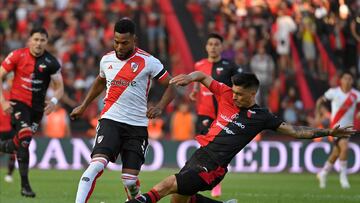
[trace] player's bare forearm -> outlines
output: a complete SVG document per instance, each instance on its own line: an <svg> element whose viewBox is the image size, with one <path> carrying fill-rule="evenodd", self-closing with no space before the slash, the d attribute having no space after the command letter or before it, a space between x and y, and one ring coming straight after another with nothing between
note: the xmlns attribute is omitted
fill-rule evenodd
<svg viewBox="0 0 360 203"><path fill-rule="evenodd" d="M331 130L329 129L320 129L304 126L297 126L288 124L284 122L284 123L281 124L277 130L278 132L300 139L309 139L321 137L329 136L331 132Z"/></svg>
<svg viewBox="0 0 360 203"><path fill-rule="evenodd" d="M166 89L160 101L158 102L157 107L161 108L162 109L163 109L175 98L176 94L176 88L173 86L175 85L169 84Z"/></svg>
<svg viewBox="0 0 360 203"><path fill-rule="evenodd" d="M64 88L63 79L61 73L59 73L61 72L57 73L51 76L51 79L53 83L54 91L54 97L58 100L60 100L64 94Z"/></svg>
<svg viewBox="0 0 360 203"><path fill-rule="evenodd" d="M106 79L99 76L98 75L94 82L85 98L82 104L82 106L86 108L96 97L100 95L105 88L106 86Z"/></svg>
<svg viewBox="0 0 360 203"><path fill-rule="evenodd" d="M170 84L180 85L181 86L185 86L191 83L192 82L199 82L201 83L208 88L209 88L210 85L213 79L211 77L200 71L195 71L187 75L181 74L176 76L170 80Z"/></svg>

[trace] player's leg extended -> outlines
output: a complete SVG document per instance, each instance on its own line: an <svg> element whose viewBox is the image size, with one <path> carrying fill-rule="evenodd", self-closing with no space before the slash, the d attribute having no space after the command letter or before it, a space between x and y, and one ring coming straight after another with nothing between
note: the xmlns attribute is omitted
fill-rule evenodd
<svg viewBox="0 0 360 203"><path fill-rule="evenodd" d="M177 184L175 175L171 175L163 180L159 183L157 184L148 192L138 196L135 198L128 201L126 202L129 203L155 203L159 201L162 198L170 194L177 192ZM188 198L190 197L189 195Z"/></svg>
<svg viewBox="0 0 360 203"><path fill-rule="evenodd" d="M333 166L333 165L337 159L339 155L340 151L340 149L337 144L337 141L335 141L335 142L332 149L331 153L328 158L320 172L317 175L317 177L319 181L319 187L323 189L324 188L326 187L327 176L330 171L332 170Z"/></svg>
<svg viewBox="0 0 360 203"><path fill-rule="evenodd" d="M339 157L340 169L340 173L339 175L341 187L345 189L350 188L350 185L347 176L347 165L348 149L348 145L349 139L345 138L339 140L338 145L340 150Z"/></svg>
<svg viewBox="0 0 360 203"><path fill-rule="evenodd" d="M82 175L79 182L76 197L76 203L84 203L88 201L95 187L96 181L102 174L104 169L107 165L108 163L108 159L106 155L102 154L95 154L92 159L88 167Z"/></svg>

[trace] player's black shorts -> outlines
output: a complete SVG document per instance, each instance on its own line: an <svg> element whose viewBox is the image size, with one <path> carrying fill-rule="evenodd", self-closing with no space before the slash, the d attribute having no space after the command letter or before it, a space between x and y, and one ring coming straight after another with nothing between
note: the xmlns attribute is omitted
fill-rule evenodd
<svg viewBox="0 0 360 203"><path fill-rule="evenodd" d="M104 154L108 156L111 162L115 162L120 152L123 168L127 168L131 169L140 170L141 166L145 160L145 155L148 145L148 136L147 127L137 126L130 125L107 119L101 119L98 124L96 138L91 157L96 154Z"/></svg>
<svg viewBox="0 0 360 203"><path fill-rule="evenodd" d="M210 156L205 152L203 148L199 148L191 157L186 163L184 167L180 171L179 173L175 174L177 182L178 188L178 194L190 196L195 194L200 191L210 190L218 184L224 177L227 172L227 167L223 167L214 162Z"/></svg>
<svg viewBox="0 0 360 203"><path fill-rule="evenodd" d="M206 135L208 132L212 122L214 121L211 117L203 115L198 115L196 123L196 134L199 135L199 134L202 135Z"/></svg>
<svg viewBox="0 0 360 203"><path fill-rule="evenodd" d="M16 103L15 104L11 106L13 107L13 111L11 115L11 123L15 132L17 132L21 129L28 127L30 127L34 133L36 131L38 127L43 115L43 111L36 111L34 110L29 106L21 102L13 100L12 102Z"/></svg>
<svg viewBox="0 0 360 203"><path fill-rule="evenodd" d="M5 140L12 139L15 134L16 134L15 130L11 129L12 130L0 132L0 140Z"/></svg>

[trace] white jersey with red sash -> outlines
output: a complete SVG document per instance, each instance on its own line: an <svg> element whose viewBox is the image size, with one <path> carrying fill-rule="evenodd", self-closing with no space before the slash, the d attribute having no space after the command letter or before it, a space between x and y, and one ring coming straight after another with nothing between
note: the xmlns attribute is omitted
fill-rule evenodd
<svg viewBox="0 0 360 203"><path fill-rule="evenodd" d="M105 118L135 126L148 126L148 118L146 117L148 92L150 88L152 79L156 79L161 80L167 78L168 74L159 60L144 51L140 49L136 48L136 52L132 56L125 60L118 59L114 51L103 56L100 62L100 71L99 76L106 79L106 95L104 99L105 104L101 114L101 118Z"/></svg>
<svg viewBox="0 0 360 203"><path fill-rule="evenodd" d="M331 122L330 127L334 127L334 126L339 124L342 128L343 127L355 124L354 123L354 117L357 104L358 103L360 102L360 92L352 88L349 92L345 93L342 91L340 87L335 87L337 88L331 88L327 91L326 91L324 95L326 99L331 101Z"/></svg>

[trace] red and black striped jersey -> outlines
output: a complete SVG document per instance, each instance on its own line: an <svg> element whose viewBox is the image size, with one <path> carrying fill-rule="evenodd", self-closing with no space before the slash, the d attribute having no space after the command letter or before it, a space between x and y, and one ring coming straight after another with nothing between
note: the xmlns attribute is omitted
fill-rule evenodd
<svg viewBox="0 0 360 203"><path fill-rule="evenodd" d="M218 112L217 117L212 124L208 133L204 136L197 136L196 138L200 144L219 165L224 166L228 165L234 156L239 152L260 132L267 129L272 130L276 130L283 121L279 118L269 112L267 108L262 108L255 104L255 105L249 108L238 108L233 101L232 89L222 83L213 80L209 88L216 98L218 102Z"/></svg>
<svg viewBox="0 0 360 203"><path fill-rule="evenodd" d="M44 54L38 57L34 57L30 52L29 48L21 48L23 49L18 49L10 53L7 57L2 63L2 67L8 72L14 71L14 76L13 85L10 92L10 99L22 102L37 111L43 111L45 104L44 104L47 89L51 80L51 75L54 74L60 70L60 65L56 58L49 53L50 52L45 51Z"/></svg>

